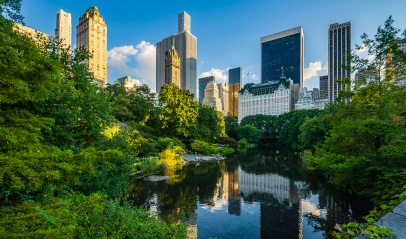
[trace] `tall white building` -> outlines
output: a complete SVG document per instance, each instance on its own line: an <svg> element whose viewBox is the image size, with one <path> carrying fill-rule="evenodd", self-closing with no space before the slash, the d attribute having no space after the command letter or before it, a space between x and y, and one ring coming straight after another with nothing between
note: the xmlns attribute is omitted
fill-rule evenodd
<svg viewBox="0 0 406 239"><path fill-rule="evenodd" d="M294 84L292 79L286 79L286 77L282 76L279 81L268 82L259 84L246 84L239 95L238 110L238 122L240 122L245 116L261 114L266 115L278 115L292 111L294 108L294 103L298 93L297 89L299 84Z"/></svg>
<svg viewBox="0 0 406 239"><path fill-rule="evenodd" d="M60 42L62 43L64 47L72 48L72 23L71 14L60 9L60 10L56 15L56 23L55 36L55 40Z"/></svg>
<svg viewBox="0 0 406 239"><path fill-rule="evenodd" d="M181 74L180 78L181 82L181 89L185 89L190 91L194 95L194 99L198 100L197 89L197 38L191 34L191 17L185 12L183 12L178 15L178 33L167 37L156 43L156 92L159 93L163 84L165 84L165 52L172 48L172 42L174 41L177 52L180 59L181 67L180 65Z"/></svg>

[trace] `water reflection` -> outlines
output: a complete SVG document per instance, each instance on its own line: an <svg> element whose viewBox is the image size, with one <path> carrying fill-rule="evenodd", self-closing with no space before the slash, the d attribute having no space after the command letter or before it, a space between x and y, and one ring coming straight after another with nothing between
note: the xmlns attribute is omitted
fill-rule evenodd
<svg viewBox="0 0 406 239"><path fill-rule="evenodd" d="M342 223L362 217L367 211L364 204L349 197L330 190L317 181L305 178L298 164L298 155L282 152L269 152L253 151L246 155L240 155L236 158L214 163L202 163L197 167L193 166L184 168L177 172L177 178L166 182L146 182L134 180L130 185L130 198L136 206L143 206L152 211L157 212L157 216L168 222L186 222L190 225L197 227L197 238L329 238L328 231L332 230L336 223Z"/></svg>

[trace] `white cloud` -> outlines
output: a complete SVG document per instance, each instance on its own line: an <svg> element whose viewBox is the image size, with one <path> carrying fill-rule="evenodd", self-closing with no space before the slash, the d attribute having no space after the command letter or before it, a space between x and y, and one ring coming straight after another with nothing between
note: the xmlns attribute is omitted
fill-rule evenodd
<svg viewBox="0 0 406 239"><path fill-rule="evenodd" d="M211 68L211 70L207 72L204 72L199 75L199 78L211 76L214 76L215 78L216 83L228 83L228 67L226 70L222 70L213 68ZM226 71L227 73L227 74L225 73Z"/></svg>
<svg viewBox="0 0 406 239"><path fill-rule="evenodd" d="M156 47L150 43L145 41L141 41L136 47L140 52L135 56L137 63L137 68L135 68L135 75L139 78L140 78L143 84L147 84L151 90L155 92L156 90Z"/></svg>
<svg viewBox="0 0 406 239"><path fill-rule="evenodd" d="M123 46L115 47L108 51L108 62L109 82L114 82L114 80L120 77L128 75L132 78L136 79L138 85L147 84L151 90L155 92L156 84L155 68L156 64L156 60L155 56L156 52L155 46L150 43L145 41L142 41L134 47L133 45L127 46Z"/></svg>
<svg viewBox="0 0 406 239"><path fill-rule="evenodd" d="M138 50L134 48L135 47L131 45L129 46L125 46L115 47L109 51L108 52L107 54L108 58L108 66L116 69L125 74L129 74L131 73L131 69L129 65L127 63L131 62L130 56L135 56L138 52Z"/></svg>
<svg viewBox="0 0 406 239"><path fill-rule="evenodd" d="M324 66L321 61L316 61L318 62L313 62L309 64L309 67L305 68L304 71L304 77L303 82L304 80L304 86L308 88L309 89L315 88L319 88L319 77L323 75L327 75L327 63L324 63Z"/></svg>

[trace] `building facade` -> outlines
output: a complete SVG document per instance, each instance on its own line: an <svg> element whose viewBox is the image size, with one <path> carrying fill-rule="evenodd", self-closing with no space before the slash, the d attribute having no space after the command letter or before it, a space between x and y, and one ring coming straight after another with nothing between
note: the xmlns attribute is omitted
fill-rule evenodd
<svg viewBox="0 0 406 239"><path fill-rule="evenodd" d="M288 78L293 79L294 83L303 87L303 78L304 56L304 36L302 27L299 27L262 37L260 41L261 43L261 83L276 81L278 81L280 76L284 75Z"/></svg>
<svg viewBox="0 0 406 239"><path fill-rule="evenodd" d="M61 43L62 43L63 46L68 48L71 49L72 45L72 23L71 14L60 9L60 10L56 15L56 23L55 36L55 40Z"/></svg>
<svg viewBox="0 0 406 239"><path fill-rule="evenodd" d="M298 100L295 104L295 110L321 109L319 110L321 110L325 108L325 107L328 103L328 99L326 98L320 98L318 97L319 91L317 88L313 88L313 91L307 91L307 87L304 87L300 89L299 99Z"/></svg>
<svg viewBox="0 0 406 239"><path fill-rule="evenodd" d="M228 90L229 88L228 111L227 115L232 116L236 118L238 118L238 98L239 92L241 88L242 76L242 71L241 67L239 67L235 68L229 69L228 74L229 78L228 79L229 85Z"/></svg>
<svg viewBox="0 0 406 239"><path fill-rule="evenodd" d="M218 111L222 112L222 104L221 100L219 96L219 91L218 87L214 81L209 81L206 86L205 89L205 95L203 99L203 103L202 104L204 105L213 107L216 111Z"/></svg>
<svg viewBox="0 0 406 239"><path fill-rule="evenodd" d="M88 66L90 72L92 72L97 83L104 87L107 83L107 26L97 7L93 6L86 10L83 16L80 17L78 26L76 28L76 47L83 47L92 53L93 57L86 62Z"/></svg>
<svg viewBox="0 0 406 239"><path fill-rule="evenodd" d="M293 110L295 101L298 97L295 89L295 84L298 88L298 84L293 83L293 79L286 79L286 77L282 76L279 81L269 82L258 84L246 84L239 95L238 114L238 122L240 122L245 116L261 114L266 115L279 115Z"/></svg>
<svg viewBox="0 0 406 239"><path fill-rule="evenodd" d="M344 89L345 85L340 82L346 78L350 80L350 72L345 70L344 65L350 65L350 60L348 59L348 55L351 50L351 22L347 22L342 24L335 23L330 25L328 39L328 98L330 102L334 102L336 100L339 91Z"/></svg>
<svg viewBox="0 0 406 239"><path fill-rule="evenodd" d="M205 91L207 84L211 81L213 81L214 83L215 79L214 76L207 76L209 77L205 77L199 78L199 96L199 102L202 103L205 96Z"/></svg>
<svg viewBox="0 0 406 239"><path fill-rule="evenodd" d="M320 76L319 79L319 98L323 98L328 99L328 75L324 75L326 76Z"/></svg>
<svg viewBox="0 0 406 239"><path fill-rule="evenodd" d="M194 99L197 100L197 38L191 34L191 17L185 12L183 12L178 15L178 34L167 37L156 43L156 92L159 93L163 84L165 84L165 52L171 49L173 38L175 43L175 47L178 53L180 59L181 77L180 75L181 83L181 89L185 89L190 91L194 95Z"/></svg>
<svg viewBox="0 0 406 239"><path fill-rule="evenodd" d="M228 111L229 104L228 99L229 101L229 88L227 84L225 83L218 83L217 86L219 90L219 97L221 101L222 106L221 113L222 111L223 115L227 115L229 110Z"/></svg>
<svg viewBox="0 0 406 239"><path fill-rule="evenodd" d="M22 25L18 23L14 23L13 26L13 30L18 33L22 35L26 36L30 38L36 42L36 44L44 44L50 41L54 41L54 38L51 36L47 34L43 33L39 31L26 26Z"/></svg>
<svg viewBox="0 0 406 239"><path fill-rule="evenodd" d="M165 82L166 84L170 84L172 83L176 85L180 88L181 88L181 63L180 58L177 51L176 50L174 44L174 38L173 40L171 49L165 52Z"/></svg>

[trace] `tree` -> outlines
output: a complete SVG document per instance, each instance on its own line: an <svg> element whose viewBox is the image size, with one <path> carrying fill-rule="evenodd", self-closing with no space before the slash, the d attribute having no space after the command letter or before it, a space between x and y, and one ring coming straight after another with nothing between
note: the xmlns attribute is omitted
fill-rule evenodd
<svg viewBox="0 0 406 239"><path fill-rule="evenodd" d="M251 125L255 127L260 130L261 130L262 134L261 139L265 142L270 140L275 139L276 133L275 123L276 123L277 116L268 115L256 114L258 115L253 115L247 116L242 119L240 123L240 125Z"/></svg>
<svg viewBox="0 0 406 239"><path fill-rule="evenodd" d="M30 104L29 107L33 109L32 111L39 116L53 118L54 123L50 131L43 132L45 143L54 145L64 149L71 149L75 151L88 147L97 145L105 137L101 134L107 126L114 121L111 113L112 109L109 99L109 95L101 88L93 83L94 78L83 61L91 57L85 48L76 49L72 57L68 48L64 49L58 45L50 44L42 53L59 62L58 65L62 67L62 72L60 77L55 77L53 81L59 85L53 90L52 94L47 94L44 101Z"/></svg>
<svg viewBox="0 0 406 239"><path fill-rule="evenodd" d="M198 114L196 127L193 131L193 138L208 142L214 142L225 135L225 128L224 117L222 113L217 111L212 107L200 104L199 103L198 110Z"/></svg>
<svg viewBox="0 0 406 239"><path fill-rule="evenodd" d="M261 137L261 131L255 127L250 125L245 125L243 126L239 126L239 128L237 130L238 134L238 138L241 139L245 138L250 144L257 144L259 141Z"/></svg>
<svg viewBox="0 0 406 239"><path fill-rule="evenodd" d="M223 119L225 119L226 132L227 136L236 139L238 139L237 131L238 125L239 127L238 121L235 117L231 116L227 116Z"/></svg>
<svg viewBox="0 0 406 239"><path fill-rule="evenodd" d="M366 48L368 56L364 58L351 53L352 66L346 69L352 72L360 72L362 76L359 81L354 83L354 88L344 90L339 93L349 100L329 105L317 119L318 124L312 134L309 123L302 126L304 132L303 137L321 135L320 130L325 132L325 140L316 147L314 154L307 155L304 160L308 167L326 177L333 184L343 190L350 190L356 193L366 195L377 205L388 202L395 195L405 191L402 187L387 187L388 184L395 185L406 185L405 169L406 165L406 149L404 148L406 131L406 118L404 113L406 108L406 87L396 84L398 80L404 79L406 72L406 53L400 49L399 44L406 42L406 32L399 36L400 30L393 27L393 19L389 16L383 27L379 26L374 39L370 39L366 34L361 35L362 43L357 49Z"/></svg>
<svg viewBox="0 0 406 239"><path fill-rule="evenodd" d="M193 100L193 95L187 90L183 90L174 84L164 84L161 89L159 93L159 104L161 108L161 113L159 117L162 123L162 128L168 136L174 136L184 140L189 139L192 135L193 129L196 127L198 114L198 103Z"/></svg>
<svg viewBox="0 0 406 239"><path fill-rule="evenodd" d="M113 85L109 85L106 90L111 94L112 98L113 106L113 113L117 119L122 122L126 122L133 121L137 123L143 124L147 122L151 117L152 112L154 107L154 95L150 89L147 85L135 86L131 88L127 88L123 86Z"/></svg>
<svg viewBox="0 0 406 239"><path fill-rule="evenodd" d="M0 15L3 17L15 22L22 23L23 23L23 17L20 13L21 9L21 1L23 0L0 0Z"/></svg>

